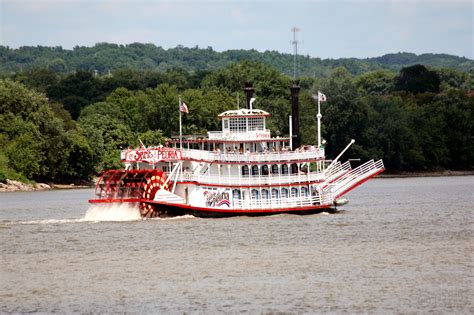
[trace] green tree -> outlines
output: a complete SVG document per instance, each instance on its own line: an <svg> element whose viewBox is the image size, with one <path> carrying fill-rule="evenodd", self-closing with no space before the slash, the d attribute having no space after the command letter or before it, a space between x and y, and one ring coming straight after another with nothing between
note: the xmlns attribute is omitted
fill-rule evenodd
<svg viewBox="0 0 474 315"><path fill-rule="evenodd" d="M425 66L421 65L414 65L406 68L402 68L399 75L395 79L394 89L397 91L405 91L411 93L422 93L427 92L438 93L440 86L440 79L438 74L434 71L428 70Z"/></svg>

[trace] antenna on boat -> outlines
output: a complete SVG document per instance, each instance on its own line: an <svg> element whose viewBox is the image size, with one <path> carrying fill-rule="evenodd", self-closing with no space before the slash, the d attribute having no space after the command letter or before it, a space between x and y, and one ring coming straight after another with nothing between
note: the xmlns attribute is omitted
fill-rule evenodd
<svg viewBox="0 0 474 315"><path fill-rule="evenodd" d="M291 42L294 47L294 65L293 78L295 81L298 75L297 63L298 45L299 41L297 41L296 37L296 33L300 31L301 30L297 27L293 27L291 30L293 33L293 41Z"/></svg>

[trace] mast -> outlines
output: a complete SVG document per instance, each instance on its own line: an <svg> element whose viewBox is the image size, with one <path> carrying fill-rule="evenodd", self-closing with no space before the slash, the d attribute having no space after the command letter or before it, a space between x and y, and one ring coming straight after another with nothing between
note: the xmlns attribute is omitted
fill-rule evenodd
<svg viewBox="0 0 474 315"><path fill-rule="evenodd" d="M292 43L294 47L294 60L293 79L293 83L290 88L291 94L291 108L292 130L291 141L292 145L291 149L294 150L301 145L300 140L300 134L299 117L300 119L299 110L299 93L300 89L299 82L297 79L298 74L297 59L297 51L298 42L296 39L296 33L300 31L300 29L294 26L291 30L293 33L293 39Z"/></svg>

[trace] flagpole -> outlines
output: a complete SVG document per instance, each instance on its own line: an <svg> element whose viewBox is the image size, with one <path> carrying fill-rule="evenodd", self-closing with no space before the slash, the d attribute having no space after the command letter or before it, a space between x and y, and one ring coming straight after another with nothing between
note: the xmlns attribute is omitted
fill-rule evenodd
<svg viewBox="0 0 474 315"><path fill-rule="evenodd" d="M321 120L322 116L320 112L320 93L318 90L318 107L317 120L317 124L318 142L318 149L322 148L321 147Z"/></svg>
<svg viewBox="0 0 474 315"><path fill-rule="evenodd" d="M180 149L181 151L183 147L182 144L182 121L181 104L181 98L179 95L179 127L180 137L179 135L180 141Z"/></svg>

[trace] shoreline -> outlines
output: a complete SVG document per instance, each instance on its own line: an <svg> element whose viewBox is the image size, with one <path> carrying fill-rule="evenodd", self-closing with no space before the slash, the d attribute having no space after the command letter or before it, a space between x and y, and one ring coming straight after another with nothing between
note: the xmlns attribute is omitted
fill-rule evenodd
<svg viewBox="0 0 474 315"><path fill-rule="evenodd" d="M446 170L441 171L437 171L415 172L403 172L383 173L376 176L375 178L402 178L423 177L439 177L462 176L474 176L474 170L470 171L462 171Z"/></svg>
<svg viewBox="0 0 474 315"><path fill-rule="evenodd" d="M86 181L77 181L74 183L67 184L59 183L33 183L35 184L24 183L7 179L6 183L0 183L0 193L5 192L27 192L34 191L55 190L78 189L94 188L96 180ZM474 176L474 170L470 171L459 171L446 170L442 171L412 172L383 173L376 176L375 179L379 178L383 179L392 178L404 178L427 177L439 177L462 176Z"/></svg>
<svg viewBox="0 0 474 315"><path fill-rule="evenodd" d="M92 181L90 182L84 181L80 181L76 183L67 184L53 183L52 182L48 183L25 183L18 181L11 180L7 179L5 183L0 183L0 192L29 192L33 191L56 190L75 189L79 189L94 188L96 184Z"/></svg>

